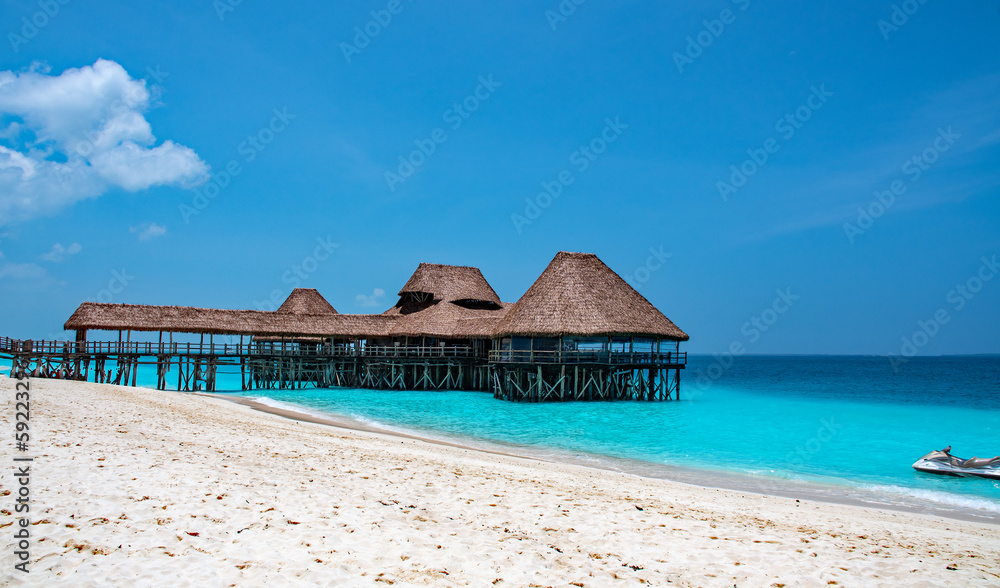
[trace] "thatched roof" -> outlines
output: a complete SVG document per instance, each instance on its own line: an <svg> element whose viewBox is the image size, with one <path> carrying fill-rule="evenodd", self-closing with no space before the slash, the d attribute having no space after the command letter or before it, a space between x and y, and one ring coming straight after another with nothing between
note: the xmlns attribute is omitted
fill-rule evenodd
<svg viewBox="0 0 1000 588"><path fill-rule="evenodd" d="M93 303L84 302L64 325L64 329L154 331L217 334L248 334L284 336L301 335L357 337L371 336L387 336L395 318L381 315L306 314L247 310L226 310L189 307Z"/></svg>
<svg viewBox="0 0 1000 588"><path fill-rule="evenodd" d="M316 289L308 288L295 288L284 302L276 311L282 313L311 314L315 315L332 314L338 314L334 308Z"/></svg>
<svg viewBox="0 0 1000 588"><path fill-rule="evenodd" d="M421 263L399 293L400 301L382 315L397 317L391 328L391 336L431 337L461 339L470 338L490 338L494 327L510 305L504 305L477 267Z"/></svg>
<svg viewBox="0 0 1000 588"><path fill-rule="evenodd" d="M594 254L559 252L541 275L499 323L496 328L494 335L544 336L549 337L572 335L593 336L602 335L642 335L663 337L685 341L690 338Z"/></svg>
<svg viewBox="0 0 1000 588"><path fill-rule="evenodd" d="M64 328L68 330L82 329L152 331L230 334L259 332L266 324L271 313L261 311L212 309L176 306L163 306L83 302L65 323Z"/></svg>
<svg viewBox="0 0 1000 588"><path fill-rule="evenodd" d="M420 263L417 269L399 292L399 297L405 294L430 295L426 297L449 302L463 300L475 300L491 302L500 305L500 299L486 280L479 269L475 267Z"/></svg>
<svg viewBox="0 0 1000 588"><path fill-rule="evenodd" d="M229 310L188 307L93 303L82 303L64 325L67 330L123 330L294 337L352 337L361 338L403 336L463 339L515 335L533 336L590 335L643 335L685 340L689 337L593 254L560 252L517 304L503 303L477 268L422 263L400 292L400 303L380 315L340 315L315 289L295 289L277 311Z"/></svg>

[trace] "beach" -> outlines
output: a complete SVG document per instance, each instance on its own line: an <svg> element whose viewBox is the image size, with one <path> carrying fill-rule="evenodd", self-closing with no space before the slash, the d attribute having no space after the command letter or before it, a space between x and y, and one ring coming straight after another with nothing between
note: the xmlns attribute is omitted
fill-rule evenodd
<svg viewBox="0 0 1000 588"><path fill-rule="evenodd" d="M14 380L0 378L5 401L2 423L6 459L31 455L30 574L19 572L11 541L0 556L4 577L22 585L161 585L167 577L176 585L612 586L616 585L737 586L993 586L1000 583L1000 526L920 515L709 488L436 443L415 438L304 421L209 396L75 382L31 379L31 441L27 453L14 448ZM0 524L9 539L17 528L12 494L19 487L12 466L3 468Z"/></svg>

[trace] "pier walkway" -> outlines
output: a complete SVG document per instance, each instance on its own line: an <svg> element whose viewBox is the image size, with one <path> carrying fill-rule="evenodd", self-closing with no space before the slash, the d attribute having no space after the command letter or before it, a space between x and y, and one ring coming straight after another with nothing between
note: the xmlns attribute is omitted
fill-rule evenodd
<svg viewBox="0 0 1000 588"><path fill-rule="evenodd" d="M0 358L12 360L12 377L19 369L31 377L67 379L136 386L139 365L155 366L158 390L172 388L183 391L215 391L219 368L240 372L242 390L259 389L344 386L383 389L463 389L492 391L497 398L527 401L586 399L662 399L667 394L676 397L679 381L668 377L665 371L685 368L687 352L597 351L484 350L462 345L382 345L305 343L298 341L258 341L230 343L17 340L0 336Z"/></svg>

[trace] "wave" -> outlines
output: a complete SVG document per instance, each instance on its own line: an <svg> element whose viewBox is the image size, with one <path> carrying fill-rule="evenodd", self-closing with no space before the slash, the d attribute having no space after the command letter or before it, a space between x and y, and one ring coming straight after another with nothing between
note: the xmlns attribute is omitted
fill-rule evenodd
<svg viewBox="0 0 1000 588"><path fill-rule="evenodd" d="M392 426L380 421L358 414L346 414L345 416L360 423L370 427L393 432L409 432L400 428Z"/></svg>
<svg viewBox="0 0 1000 588"><path fill-rule="evenodd" d="M840 497L850 497L867 502L891 506L911 508L928 508L938 511L990 513L992 515L1000 514L1000 501L991 498L889 484L862 483L844 478L828 476L807 475L783 470L768 470L756 469L738 473L760 482L787 483L800 488L809 488L836 501Z"/></svg>
<svg viewBox="0 0 1000 588"><path fill-rule="evenodd" d="M939 491L904 487L892 485L864 484L861 488L887 500L891 504L909 505L916 501L925 504L929 503L935 507L956 510L977 510L1000 514L1000 502L986 498L974 497Z"/></svg>
<svg viewBox="0 0 1000 588"><path fill-rule="evenodd" d="M450 436L433 431L424 430L394 425L352 412L342 413L317 409L308 405L278 400L266 396L248 397L248 400L273 408L329 420L334 419L348 420L367 427L389 433L413 436L436 441L471 445L463 436Z"/></svg>
<svg viewBox="0 0 1000 588"><path fill-rule="evenodd" d="M469 435L455 434L434 429L425 429L417 427L409 427L387 423L370 417L350 412L346 417L375 429L389 433L406 435L443 443L456 444L480 449L489 448L495 445L502 445L502 443L485 440Z"/></svg>
<svg viewBox="0 0 1000 588"><path fill-rule="evenodd" d="M344 417L344 415L333 413L314 410L304 405L281 401L265 396L260 396L256 397L245 397L249 400L259 404L282 410L310 416L317 418L328 419L335 417Z"/></svg>

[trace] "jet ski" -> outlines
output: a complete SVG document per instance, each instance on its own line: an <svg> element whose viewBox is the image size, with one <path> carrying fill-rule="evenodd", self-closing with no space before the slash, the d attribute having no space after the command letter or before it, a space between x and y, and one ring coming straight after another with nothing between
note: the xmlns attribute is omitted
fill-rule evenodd
<svg viewBox="0 0 1000 588"><path fill-rule="evenodd" d="M928 473L961 477L980 477L1000 480L1000 456L989 459L982 459L976 458L964 459L951 455L950 446L942 450L932 451L915 462L912 466L915 470Z"/></svg>

